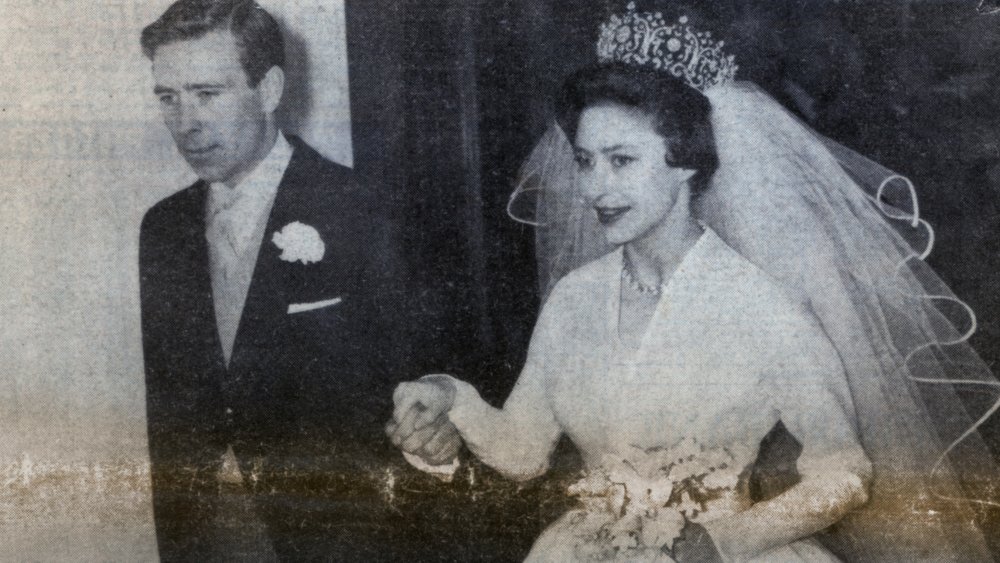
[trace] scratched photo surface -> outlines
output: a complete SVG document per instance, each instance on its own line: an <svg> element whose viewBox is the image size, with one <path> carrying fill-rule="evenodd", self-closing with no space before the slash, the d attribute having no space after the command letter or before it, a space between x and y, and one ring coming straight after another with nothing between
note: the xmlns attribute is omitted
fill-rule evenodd
<svg viewBox="0 0 1000 563"><path fill-rule="evenodd" d="M203 215L227 178L199 178L197 146L179 150L163 87L167 79L144 54L139 35L174 3L169 0L0 0L0 387L0 560L170 560L174 559L523 561L580 506L580 481L596 455L585 430L605 414L594 373L556 399L556 421L477 428L504 405L528 360L533 335L560 358L586 338L558 323L535 326L554 280L541 262L547 238L508 205L529 158L554 121L560 88L573 71L595 63L601 23L629 8L626 0L289 0L257 0L282 30L284 56L280 100L268 115L288 144L303 197L287 197L286 176L256 234L260 253L243 316L234 344L220 346L214 326L221 304L209 218ZM974 327L969 343L995 382L1000 355L1000 3L983 0L730 0L710 2L635 1L639 13L663 10L670 23L688 14L736 57L738 79L752 81L797 122L913 181L921 218L934 227L933 250L924 261L975 315L973 322L954 301L943 306L958 336ZM445 374L419 391L451 390L455 405L477 401L440 428L455 432L458 469L443 478L400 450L393 431L412 421L394 412L394 389L427 374ZM977 476L973 514L985 540L981 554L1000 558L999 473ZM185 436L158 450L160 431L196 408L179 389L183 377L210 380L215 422L170 431ZM529 443L546 423L556 429L544 438L547 472L509 470L484 442ZM969 407L956 421L975 422L1000 396L994 386L971 386L926 409ZM932 520L920 502L901 496L892 504L901 538ZM799 479L774 473L740 481L757 501ZM973 443L988 456L1000 455L1000 417L980 423ZM687 546L662 552L679 561L698 560L694 528L716 532L708 522L687 527ZM675 371L713 364L697 352L705 342L689 334L675 341L692 345ZM644 541L633 529L627 542L577 556L609 561ZM796 457L804 449L791 436L770 432L768 446ZM615 272L639 303L648 298L641 277L629 287L628 256ZM933 474L935 454L911 473L881 477L903 483ZM180 251L200 247L203 271L187 276ZM154 238L184 231L200 242L188 248ZM184 449L214 451L201 465L178 462ZM718 392L705 391L691 399L710 408ZM187 281L197 304L171 290ZM149 453L165 452L161 479ZM256 276L272 262L275 277L260 283ZM643 410L658 392L635 397ZM618 537L594 534L595 545ZM801 560L825 560L799 550Z"/></svg>

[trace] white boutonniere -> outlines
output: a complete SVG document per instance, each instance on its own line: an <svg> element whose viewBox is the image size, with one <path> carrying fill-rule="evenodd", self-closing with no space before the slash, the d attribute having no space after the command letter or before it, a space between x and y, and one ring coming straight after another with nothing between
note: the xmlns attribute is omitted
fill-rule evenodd
<svg viewBox="0 0 1000 563"><path fill-rule="evenodd" d="M272 241L282 252L279 258L285 261L294 262L298 261L305 265L322 260L325 253L325 245L316 229L308 225L296 221L286 225L281 231L273 233Z"/></svg>

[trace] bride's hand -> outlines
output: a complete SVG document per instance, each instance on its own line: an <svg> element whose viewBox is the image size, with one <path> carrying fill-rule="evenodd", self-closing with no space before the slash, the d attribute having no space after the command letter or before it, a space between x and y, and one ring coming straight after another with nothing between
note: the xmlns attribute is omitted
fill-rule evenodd
<svg viewBox="0 0 1000 563"><path fill-rule="evenodd" d="M444 464L453 460L461 446L461 439L455 427L448 419L447 414L454 402L455 392L454 384L446 377L438 377L430 376L417 381L403 383L396 387L393 397L395 405L393 420L387 424L386 430L393 444L407 452L419 456L432 465Z"/></svg>

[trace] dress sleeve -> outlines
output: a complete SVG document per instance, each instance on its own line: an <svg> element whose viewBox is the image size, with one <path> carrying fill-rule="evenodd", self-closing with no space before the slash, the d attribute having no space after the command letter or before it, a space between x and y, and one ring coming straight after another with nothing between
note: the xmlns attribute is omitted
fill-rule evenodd
<svg viewBox="0 0 1000 563"><path fill-rule="evenodd" d="M520 480L527 480L541 475L548 469L550 458L561 432L552 410L548 388L549 379L559 372L558 358L566 352L558 337L560 301L554 293L543 309L533 333L525 366L502 409L496 409L483 400L472 385L453 379L456 386L455 402L448 416L458 429L469 449L485 463L509 478Z"/></svg>
<svg viewBox="0 0 1000 563"><path fill-rule="evenodd" d="M780 342L771 370L765 377L773 410L789 431L803 446L796 466L802 480L783 493L767 501L758 503L741 513L705 524L725 561L740 561L752 558L816 533L835 523L851 510L865 503L872 466L858 440L853 405L842 365L832 344L812 319L802 314L791 323Z"/></svg>

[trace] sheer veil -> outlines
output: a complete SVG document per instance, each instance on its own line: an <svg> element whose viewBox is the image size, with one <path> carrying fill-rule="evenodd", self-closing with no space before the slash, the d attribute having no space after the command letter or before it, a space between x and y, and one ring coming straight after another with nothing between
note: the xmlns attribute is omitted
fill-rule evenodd
<svg viewBox="0 0 1000 563"><path fill-rule="evenodd" d="M748 82L732 82L707 88L720 164L709 188L695 201L696 214L728 244L809 307L836 348L845 367L860 439L875 468L869 503L837 524L823 539L835 551L849 560L990 560L990 556L975 519L978 508L990 503L990 484L997 468L977 429L1000 406L995 397L999 382L966 341L975 329L975 316L923 261L933 245L933 231L921 218L911 182L812 130L762 90ZM562 275L609 251L593 214L577 192L572 146L555 124L544 135L525 164L508 210L514 218L537 225L537 257L543 298Z"/></svg>

